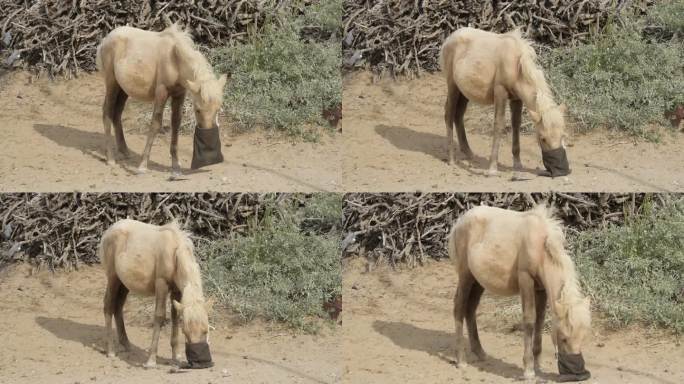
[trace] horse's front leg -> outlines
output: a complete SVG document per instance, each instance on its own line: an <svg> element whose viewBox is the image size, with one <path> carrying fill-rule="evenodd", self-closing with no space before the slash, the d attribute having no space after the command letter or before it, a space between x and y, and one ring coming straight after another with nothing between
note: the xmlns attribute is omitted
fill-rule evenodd
<svg viewBox="0 0 684 384"><path fill-rule="evenodd" d="M534 343L533 347L534 363L535 372L541 372L540 363L540 357L542 349L542 331L544 324L546 306L547 296L545 289L539 289L535 291L535 300L536 314L534 336Z"/></svg>
<svg viewBox="0 0 684 384"><path fill-rule="evenodd" d="M142 174L147 172L149 158L153 142L162 125L164 107L168 98L168 91L165 86L159 85L156 90L155 95L154 107L151 125L147 136L146 143L140 164L138 168L138 173Z"/></svg>
<svg viewBox="0 0 684 384"><path fill-rule="evenodd" d="M495 176L498 172L498 157L500 142L500 137L505 125L505 111L508 94L505 88L500 86L496 86L494 91L495 107L495 116L493 130L493 136L492 147L490 157L490 161L487 173L488 176Z"/></svg>
<svg viewBox="0 0 684 384"><path fill-rule="evenodd" d="M526 272L520 272L518 278L522 304L523 316L524 344L524 354L523 358L524 374L524 379L533 379L535 376L533 352L533 341L535 330L536 311L535 304L535 286L533 278Z"/></svg>
<svg viewBox="0 0 684 384"><path fill-rule="evenodd" d="M171 140L170 151L172 162L172 177L177 177L181 176L181 170L178 159L177 153L178 137L182 114L182 107L184 102L185 94L181 94L181 95L173 97L171 103L172 110L171 121Z"/></svg>
<svg viewBox="0 0 684 384"><path fill-rule="evenodd" d="M523 105L521 100L511 100L510 103L511 116L512 134L512 147L513 163L514 171L518 172L522 170L522 165L520 157L520 129L521 123L522 109Z"/></svg>
<svg viewBox="0 0 684 384"><path fill-rule="evenodd" d="M177 363L181 361L181 356L178 347L180 343L180 334L179 330L180 326L179 319L179 314L177 310L174 305L171 305L171 311L172 329L171 340L172 356L173 360ZM176 301L181 302L181 292L174 288L171 293L171 299Z"/></svg>
<svg viewBox="0 0 684 384"><path fill-rule="evenodd" d="M152 341L150 348L148 361L142 366L146 368L152 368L156 366L156 361L159 336L161 327L165 319L166 309L166 302L169 290L168 283L162 279L157 279L155 283L155 290L156 300L154 320L154 327Z"/></svg>

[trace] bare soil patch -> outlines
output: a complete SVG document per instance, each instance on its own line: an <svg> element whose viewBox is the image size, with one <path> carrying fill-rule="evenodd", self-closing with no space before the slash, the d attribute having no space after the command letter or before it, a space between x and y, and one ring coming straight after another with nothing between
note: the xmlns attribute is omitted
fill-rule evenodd
<svg viewBox="0 0 684 384"><path fill-rule="evenodd" d="M339 331L327 328L319 336L296 334L262 324L243 326L232 325L221 313L215 312L211 323L217 328L210 333L211 352L216 366L208 369L183 371L171 374L170 330L167 325L161 331L157 368L148 370L141 367L146 358L152 332L153 299L131 296L126 304L124 316L132 346L131 352L119 352L115 358L107 358L104 354L104 318L102 312L102 302L104 291L104 274L100 267L84 267L76 272L58 272L54 274L46 271L35 273L27 265L9 266L0 273L0 327L4 344L3 352L0 356L0 369L3 383L133 383L194 383L201 384L223 382L248 383L335 383L341 380Z"/></svg>
<svg viewBox="0 0 684 384"><path fill-rule="evenodd" d="M567 177L553 179L536 175L537 169L543 169L540 150L533 132L521 135L521 157L525 170L523 174L525 180L513 181L510 133L502 139L499 157L499 176L488 178L485 174L491 149L490 133L493 122L493 107L470 104L464 118L469 142L475 154L474 160L469 163L459 151L454 166L447 165L446 136L443 114L446 91L444 80L440 74L427 74L416 80L402 80L382 79L374 82L371 73L360 72L349 75L343 83L344 126L343 190L372 192L427 191L493 192L506 191L583 191L587 192L684 191L684 137L680 134L663 131L661 143L654 143L600 131L579 135L573 135L568 152L572 174ZM529 122L524 115L523 128ZM510 117L506 123L510 128Z"/></svg>
<svg viewBox="0 0 684 384"><path fill-rule="evenodd" d="M368 273L363 259L354 259L346 263L343 274L344 319L343 338L344 383L386 383L409 382L440 383L502 383L519 382L522 375L523 336L518 325L521 317L518 298L500 298L485 293L478 311L478 324L483 347L489 358L483 362L475 361L474 355L468 353L469 362L467 368L459 369L454 364L455 354L452 306L456 283L456 272L449 261L429 262L423 267L396 272L382 266ZM604 384L645 383L671 384L684 382L684 348L678 339L663 333L636 328L617 332L605 330L595 323L593 338L584 345L583 354L593 377L587 382ZM536 382L554 382L558 376L552 343L546 330L543 336L542 373Z"/></svg>
<svg viewBox="0 0 684 384"><path fill-rule="evenodd" d="M135 173L145 142L145 136L149 122L142 117L151 111L151 105L129 100L123 115L123 123L127 142L133 155L111 167L104 162L104 139L101 108L104 95L104 86L98 74L84 74L75 79L63 80L35 79L26 72L12 72L0 78L0 134L3 139L3 149L0 153L0 191L107 191L130 192L165 191L250 191L254 192L291 191L340 191L340 173L341 155L338 135L323 133L319 143L300 142L284 137L270 137L260 132L243 134L233 133L228 122L221 123L224 162L194 171L189 170L192 153L192 135L181 135L179 142L179 159L185 175L181 180L169 181L170 168L169 135L160 134L156 139L150 160L150 171L142 176ZM166 126L171 115L168 110L164 117Z"/></svg>

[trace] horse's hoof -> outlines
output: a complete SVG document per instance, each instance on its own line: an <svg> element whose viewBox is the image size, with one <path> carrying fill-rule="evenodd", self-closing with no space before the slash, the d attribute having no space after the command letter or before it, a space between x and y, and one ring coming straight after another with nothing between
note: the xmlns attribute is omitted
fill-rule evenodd
<svg viewBox="0 0 684 384"><path fill-rule="evenodd" d="M107 352L106 356L109 358L114 358L116 356L114 352Z"/></svg>
<svg viewBox="0 0 684 384"><path fill-rule="evenodd" d="M531 380L535 379L536 376L534 371L532 370L525 370L524 375L523 373L523 378L526 380Z"/></svg>
<svg viewBox="0 0 684 384"><path fill-rule="evenodd" d="M498 176L498 170L496 169L490 169L485 172L486 176L490 177L494 177Z"/></svg>
<svg viewBox="0 0 684 384"><path fill-rule="evenodd" d="M141 366L146 369L151 369L156 368L156 361L148 361Z"/></svg>
<svg viewBox="0 0 684 384"><path fill-rule="evenodd" d="M181 171L179 170L173 170L170 175L170 179L173 180L180 179L183 175Z"/></svg>
<svg viewBox="0 0 684 384"><path fill-rule="evenodd" d="M141 167L137 168L136 172L138 175L142 175L147 173L148 169L145 167Z"/></svg>
<svg viewBox="0 0 684 384"><path fill-rule="evenodd" d="M115 160L113 159L107 159L106 162L107 165L110 166L115 166L116 164Z"/></svg>
<svg viewBox="0 0 684 384"><path fill-rule="evenodd" d="M456 367L459 369L467 368L468 364L464 361L463 362L459 361L460 362L456 362Z"/></svg>
<svg viewBox="0 0 684 384"><path fill-rule="evenodd" d="M487 358L487 354L483 351L479 352L475 352L475 356L476 355L478 360L481 361L485 361Z"/></svg>

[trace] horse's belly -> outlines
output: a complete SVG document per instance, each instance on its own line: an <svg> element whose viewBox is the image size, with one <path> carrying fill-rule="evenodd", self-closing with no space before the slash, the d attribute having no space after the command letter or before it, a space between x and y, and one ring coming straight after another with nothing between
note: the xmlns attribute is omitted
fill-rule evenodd
<svg viewBox="0 0 684 384"><path fill-rule="evenodd" d="M505 249L498 247L487 246L482 244L473 246L468 258L468 265L471 272L475 278L486 290L499 295L508 296L518 294L518 285L515 261L509 257Z"/></svg>
<svg viewBox="0 0 684 384"><path fill-rule="evenodd" d="M455 68L454 80L461 93L469 100L476 103L488 105L494 102L492 89L494 74L496 69L492 64L480 59L464 60L457 61Z"/></svg>
<svg viewBox="0 0 684 384"><path fill-rule="evenodd" d="M155 291L155 262L153 257L139 253L131 252L124 252L116 256L115 267L117 275L123 284L132 292L145 295L153 295Z"/></svg>
<svg viewBox="0 0 684 384"><path fill-rule="evenodd" d="M116 63L114 70L117 82L127 95L132 98L142 101L153 101L155 94L155 68L141 58L137 58L129 55Z"/></svg>

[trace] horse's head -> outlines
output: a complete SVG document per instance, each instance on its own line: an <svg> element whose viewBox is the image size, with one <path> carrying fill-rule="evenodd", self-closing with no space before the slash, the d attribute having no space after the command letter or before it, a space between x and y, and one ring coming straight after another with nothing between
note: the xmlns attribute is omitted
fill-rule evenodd
<svg viewBox="0 0 684 384"><path fill-rule="evenodd" d="M215 78L212 74L208 79L193 81L188 81L188 88L190 91L193 102L195 116L198 127L203 129L214 128L218 128L218 113L222 105L223 95L223 90L227 81L227 75L223 74L219 78Z"/></svg>
<svg viewBox="0 0 684 384"><path fill-rule="evenodd" d="M186 340L186 344L209 343L209 330L208 313L212 304L211 300L205 302L203 298L195 292L196 288L189 286L183 290L181 302L174 300L173 304L181 319L182 329Z"/></svg>
<svg viewBox="0 0 684 384"><path fill-rule="evenodd" d="M564 298L565 294L561 292L561 297L554 304L554 310L555 314L551 332L552 340L560 356L561 355L577 355L581 354L581 346L591 331L591 324L590 301L588 297L568 299L573 301L569 302Z"/></svg>
<svg viewBox="0 0 684 384"><path fill-rule="evenodd" d="M529 110L530 116L536 127L538 142L542 152L543 161L545 166L552 176L563 176L569 174L570 170L565 149L567 137L565 130L565 120L564 116L566 111L565 105L556 105L551 102L548 106L544 107L540 112Z"/></svg>

